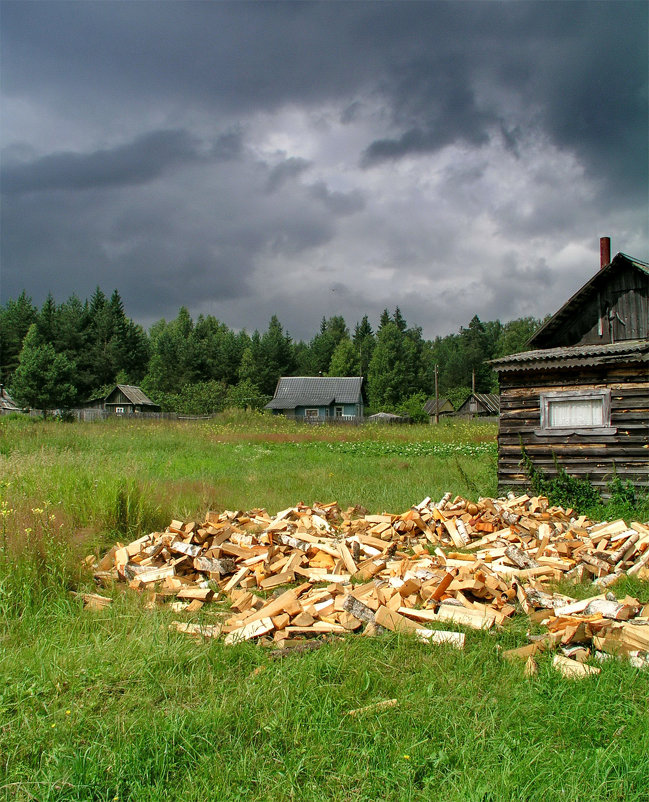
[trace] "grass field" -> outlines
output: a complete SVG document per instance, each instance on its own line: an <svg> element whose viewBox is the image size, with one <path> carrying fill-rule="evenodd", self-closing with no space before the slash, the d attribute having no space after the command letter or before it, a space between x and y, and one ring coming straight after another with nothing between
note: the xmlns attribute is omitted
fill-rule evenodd
<svg viewBox="0 0 649 802"><path fill-rule="evenodd" d="M265 507L272 512L300 501L338 501L343 507L359 503L373 511L401 512L427 495L437 497L447 490L474 498L495 493L495 427L471 424L411 427L308 429L280 419L235 417L195 424L120 421L78 425L12 420L0 421L0 603L2 650L0 669L0 796L18 800L452 800L487 802L506 800L649 800L649 676L625 663L607 662L600 675L578 683L561 678L543 658L537 678L525 679L521 667L502 662L496 649L525 644L526 619L520 616L502 632L468 632L465 651L426 646L403 635L368 638L353 636L326 644L316 652L274 660L256 644L197 643L167 629L168 610L144 611L139 595L117 591L113 607L100 612L83 611L68 589L91 584L78 567L78 557L167 524L172 517L198 518L208 509ZM395 697L397 706L351 718L346 711ZM635 581L616 587L649 602L648 584ZM574 595L591 592L583 585Z"/></svg>

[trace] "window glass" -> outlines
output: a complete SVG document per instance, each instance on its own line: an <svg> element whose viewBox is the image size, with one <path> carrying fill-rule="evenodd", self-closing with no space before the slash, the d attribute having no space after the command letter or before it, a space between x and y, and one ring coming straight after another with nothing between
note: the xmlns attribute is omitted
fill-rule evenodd
<svg viewBox="0 0 649 802"><path fill-rule="evenodd" d="M593 398L578 400L549 400L548 404L549 422L549 427L586 426L599 426L604 425L603 414L603 398Z"/></svg>

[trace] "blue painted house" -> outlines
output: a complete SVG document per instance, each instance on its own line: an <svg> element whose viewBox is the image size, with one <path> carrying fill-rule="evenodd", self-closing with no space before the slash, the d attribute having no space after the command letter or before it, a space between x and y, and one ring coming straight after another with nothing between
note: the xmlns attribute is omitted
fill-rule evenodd
<svg viewBox="0 0 649 802"><path fill-rule="evenodd" d="M266 405L266 409L272 410L274 414L282 414L311 422L323 422L329 420L353 420L363 417L362 377L283 377L279 379L273 399Z"/></svg>

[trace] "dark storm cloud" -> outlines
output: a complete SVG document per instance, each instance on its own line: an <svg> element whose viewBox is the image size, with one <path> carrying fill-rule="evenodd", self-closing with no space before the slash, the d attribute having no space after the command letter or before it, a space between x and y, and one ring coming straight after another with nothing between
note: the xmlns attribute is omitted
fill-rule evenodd
<svg viewBox="0 0 649 802"><path fill-rule="evenodd" d="M195 140L188 132L181 130L168 130L148 133L127 144L86 154L70 152L54 153L28 163L3 166L0 175L3 191L10 194L48 190L85 190L102 187L129 186L145 183L159 177L170 168L199 158Z"/></svg>
<svg viewBox="0 0 649 802"><path fill-rule="evenodd" d="M393 99L395 124L400 127L412 120L417 120L419 124L408 128L398 138L385 138L372 142L362 155L362 165L367 166L413 154L433 152L451 143L462 143L479 146L489 141L489 129L495 124L497 117L495 113L480 108L471 85L471 73L464 54L458 54L453 58L451 69L445 60L431 59L419 60L398 71L393 75L394 85L391 92Z"/></svg>
<svg viewBox="0 0 649 802"><path fill-rule="evenodd" d="M132 313L153 319L211 299L239 315L227 323L251 326L257 308L275 313L302 337L314 329L299 330L319 305L358 318L399 302L410 321L448 329L471 318L480 302L487 304L484 316L514 316L565 288L564 278L521 252L576 242L578 254L599 224L619 223L631 240L646 248L648 4L640 2L274 2L6 2L2 9L2 89L11 113L4 116L2 271L3 298L21 291L89 294L97 283L122 290ZM303 280L295 278L296 264L313 278L319 264L332 264L331 284L306 301ZM350 267L375 271L373 281L353 286ZM403 281L425 288L403 296Z"/></svg>
<svg viewBox="0 0 649 802"><path fill-rule="evenodd" d="M574 148L613 187L624 183L636 193L646 185L647 93L647 26L649 7L645 2L439 3L158 3L4 3L3 85L9 95L28 91L71 106L93 102L86 113L98 116L128 98L146 108L160 100L209 104L235 115L289 103L317 104L333 99L341 102L341 115L350 120L358 111L358 97L369 92L383 96L394 129L366 144L363 154L364 165L435 150L453 141L482 144L510 113L509 100L477 97L481 82L496 85L523 107L523 124L538 123L559 146Z"/></svg>

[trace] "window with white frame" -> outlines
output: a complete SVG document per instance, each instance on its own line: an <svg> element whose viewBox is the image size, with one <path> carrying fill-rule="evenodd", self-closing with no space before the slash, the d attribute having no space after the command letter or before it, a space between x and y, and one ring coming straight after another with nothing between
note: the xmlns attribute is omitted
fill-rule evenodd
<svg viewBox="0 0 649 802"><path fill-rule="evenodd" d="M308 418L318 418L319 416L319 410L316 408L309 408L305 409L305 417Z"/></svg>
<svg viewBox="0 0 649 802"><path fill-rule="evenodd" d="M594 430L613 432L610 425L610 390L598 390L555 392L540 393L540 414L541 432L561 432L582 430L586 433Z"/></svg>
<svg viewBox="0 0 649 802"><path fill-rule="evenodd" d="M115 407L115 413L118 414L124 414L124 407Z"/></svg>

